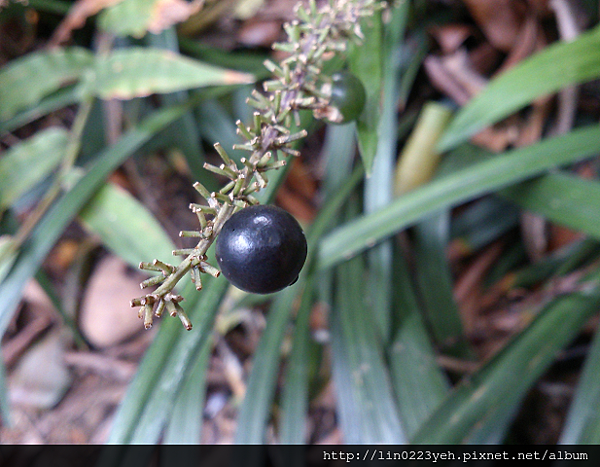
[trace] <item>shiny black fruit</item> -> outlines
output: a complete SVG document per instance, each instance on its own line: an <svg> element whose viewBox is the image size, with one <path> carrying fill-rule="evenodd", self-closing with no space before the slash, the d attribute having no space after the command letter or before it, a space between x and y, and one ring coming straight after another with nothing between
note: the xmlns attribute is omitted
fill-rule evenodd
<svg viewBox="0 0 600 467"><path fill-rule="evenodd" d="M307 249L306 239L298 222L286 210L273 206L256 205L246 208L234 214L224 225L216 241L216 259L224 276L238 288L251 293L264 294L276 292L295 282L306 259Z"/></svg>
<svg viewBox="0 0 600 467"><path fill-rule="evenodd" d="M345 123L357 119L363 111L366 99L366 93L363 85L359 78L349 72L342 71L334 74L332 76L330 105L339 111L339 115L336 120L332 120L333 123Z"/></svg>

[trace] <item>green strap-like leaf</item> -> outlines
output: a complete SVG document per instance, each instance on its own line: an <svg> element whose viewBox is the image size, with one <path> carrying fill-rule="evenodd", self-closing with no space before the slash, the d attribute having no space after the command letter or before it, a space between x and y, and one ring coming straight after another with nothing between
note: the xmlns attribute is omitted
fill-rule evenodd
<svg viewBox="0 0 600 467"><path fill-rule="evenodd" d="M393 10L391 21L385 25L382 43L377 45L386 64L383 71L378 97L382 100L379 120L375 132L375 158L365 180L364 195L364 213L371 213L389 204L394 197L393 174L396 157L397 133L398 122L397 113L398 88L400 83L399 76L399 62L397 58L402 45L402 40L409 10L409 1ZM391 341L391 298L392 242L384 242L369 252L368 261L369 274L367 289L374 318L378 324L379 332L385 342ZM360 140L365 131L359 121L357 128ZM358 55L354 58L360 63L364 55ZM368 168L368 163L363 154L363 164ZM370 80L377 79L373 75Z"/></svg>
<svg viewBox="0 0 600 467"><path fill-rule="evenodd" d="M308 235L309 255L305 267L307 278L296 320L292 352L288 362L281 405L282 411L280 423L280 442L284 444L301 444L305 442L305 431L306 411L308 407L308 377L309 341L310 337L309 320L312 307L312 296L316 279L311 269L316 252L311 246L317 244L318 240L336 217L337 212L353 191L364 175L362 167L358 167L345 181L338 191L334 191L329 199L320 210L312 225ZM336 159L350 156L352 147L339 146L331 153ZM340 134L345 132L336 126L328 128L334 134ZM305 280L302 275L300 280Z"/></svg>
<svg viewBox="0 0 600 467"><path fill-rule="evenodd" d="M599 181L588 180L566 173L551 173L531 181L500 191L501 195L514 202L522 208L535 212L552 221L594 237L600 240L600 185Z"/></svg>
<svg viewBox="0 0 600 467"><path fill-rule="evenodd" d="M281 414L279 436L279 442L283 444L304 444L306 440L306 419L309 403L309 366L311 335L309 328L314 286L314 275L309 275L296 317L292 343L293 347L287 363L281 406Z"/></svg>
<svg viewBox="0 0 600 467"><path fill-rule="evenodd" d="M465 141L479 131L503 119L538 98L555 92L565 87L595 79L600 75L600 27L593 30L568 43L558 43L550 46L533 56L523 61L491 82L483 91L459 111L438 143L438 148L442 153Z"/></svg>
<svg viewBox="0 0 600 467"><path fill-rule="evenodd" d="M587 356L585 365L581 374L574 398L569 409L559 442L561 444L600 444L600 413L598 409L598 402L600 398L600 380L598 376L600 369L600 331L597 330Z"/></svg>
<svg viewBox="0 0 600 467"><path fill-rule="evenodd" d="M420 429L413 439L413 443L436 444L458 444L467 440L473 432L482 430L485 424L497 421L498 412L510 412L517 406L533 384L552 362L557 352L570 342L589 318L597 311L600 304L600 294L596 290L592 293L576 293L558 297L545 308L533 323L478 372L463 381Z"/></svg>
<svg viewBox="0 0 600 467"><path fill-rule="evenodd" d="M360 154L364 164L366 174L370 176L378 144L378 129L380 118L382 102L381 92L383 68L383 27L381 14L377 13L374 17L370 18L368 23L364 25L365 41L354 48L350 56L350 69L363 83L366 93L366 100L365 107L360 117L357 121L357 130Z"/></svg>
<svg viewBox="0 0 600 467"><path fill-rule="evenodd" d="M195 363L198 354L207 351L204 347L212 345L211 337L215 317L224 294L229 284L223 276L216 279L209 277L203 279L204 287L200 295L190 283L186 281L182 294L185 299L184 305L195 327L189 332L183 332L180 321L168 318L161 323L160 333L152 344L152 352L147 352L134 380L128 389L126 397L119 408L109 440L110 443L156 444L173 413L173 409L188 374Z"/></svg>
<svg viewBox="0 0 600 467"><path fill-rule="evenodd" d="M453 296L453 282L451 272L446 255L446 249L449 237L450 215L449 210L444 210L424 219L414 228L414 246L415 262L420 294L434 336L438 344L445 352L460 358L468 358L470 354L470 348L465 336L458 306Z"/></svg>
<svg viewBox="0 0 600 467"><path fill-rule="evenodd" d="M39 132L34 136L10 148L0 159L0 213L14 203L17 199L30 190L38 183L42 181L57 167L64 156L68 138L66 130L56 127L52 127Z"/></svg>
<svg viewBox="0 0 600 467"><path fill-rule="evenodd" d="M94 58L92 53L85 49L76 47L70 48L35 52L13 61L0 71L0 121L9 119L18 112L36 104L43 98L66 84L79 80L84 72L92 65Z"/></svg>
<svg viewBox="0 0 600 467"><path fill-rule="evenodd" d="M204 345L198 353L195 359L190 362L188 373L173 406L171 417L168 423L163 440L163 444L198 444L201 439L204 406L206 395L206 373L211 356L212 340L208 339L208 345ZM164 463L165 467L171 467L173 463Z"/></svg>
<svg viewBox="0 0 600 467"><path fill-rule="evenodd" d="M167 262L172 261L172 251L176 247L156 219L145 206L124 190L112 184L108 184L101 188L80 213L80 218L86 227L95 234L99 236L103 244L133 267L137 268L141 261L146 261L150 258L157 258L162 261Z"/></svg>
<svg viewBox="0 0 600 467"><path fill-rule="evenodd" d="M0 121L0 135L10 132L28 123L44 116L54 111L76 103L80 101L82 88L78 86L74 85L57 91L40 100L36 105L21 112L9 119L4 121Z"/></svg>
<svg viewBox="0 0 600 467"><path fill-rule="evenodd" d="M504 154L455 172L408 193L400 197L386 207L368 215L360 217L334 230L320 241L319 264L321 268L330 267L343 261L372 246L383 239L440 209L457 205L498 189L522 181L551 168L576 162L597 153L600 146L600 127L593 125L588 127L576 130L566 135L546 140L528 147L511 151Z"/></svg>
<svg viewBox="0 0 600 467"><path fill-rule="evenodd" d="M333 355L332 368L337 397L337 410L344 441L349 444L372 443L400 444L406 442L406 437L402 428L392 391L390 377L385 363L381 341L378 337L376 328L364 299L364 284L363 280L364 264L360 256L339 267L334 306L331 312L331 342Z"/></svg>
<svg viewBox="0 0 600 467"><path fill-rule="evenodd" d="M436 354L432 345L413 287L411 273L401 252L397 251L394 257L394 306L398 320L398 329L388 350L388 356L390 363L390 372L400 415L407 437L411 438L422 424L442 402L450 390L450 385L445 375L436 362Z"/></svg>
<svg viewBox="0 0 600 467"><path fill-rule="evenodd" d="M275 380L279 366L281 344L293 309L293 304L299 288L303 286L303 281L299 281L294 285L278 294L270 309L266 328L261 339L253 360L253 366L243 403L239 414L235 442L239 444L260 444L265 442L265 429L269 416L275 388Z"/></svg>
<svg viewBox="0 0 600 467"><path fill-rule="evenodd" d="M116 50L107 56L97 56L94 65L94 77L92 82L88 83L90 91L104 99L118 98L123 99L145 96L155 93L168 93L205 86L249 83L254 80L251 75L211 66L166 50L152 48L132 47Z"/></svg>

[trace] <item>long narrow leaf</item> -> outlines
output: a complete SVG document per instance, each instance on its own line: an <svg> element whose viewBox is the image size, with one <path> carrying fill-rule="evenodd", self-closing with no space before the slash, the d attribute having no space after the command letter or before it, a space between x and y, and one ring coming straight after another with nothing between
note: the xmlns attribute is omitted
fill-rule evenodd
<svg viewBox="0 0 600 467"><path fill-rule="evenodd" d="M173 258L171 253L175 246L156 219L143 204L138 201L126 191L111 184L108 184L101 188L80 213L80 218L88 229L100 237L104 245L136 269L140 262L152 257L168 262Z"/></svg>
<svg viewBox="0 0 600 467"><path fill-rule="evenodd" d="M366 92L366 104L360 117L357 121L357 131L360 153L367 176L371 174L373 162L377 151L378 143L378 128L380 119L382 102L381 89L384 66L383 47L383 25L380 13L377 13L365 27L365 41L359 47L355 47L350 56L350 70L363 82Z"/></svg>
<svg viewBox="0 0 600 467"><path fill-rule="evenodd" d="M82 88L78 86L69 86L45 97L32 107L19 113L8 120L0 121L0 135L7 133L54 111L76 103L81 100L81 94Z"/></svg>
<svg viewBox="0 0 600 467"><path fill-rule="evenodd" d="M597 181L587 180L565 173L551 173L531 181L500 191L501 195L514 202L522 208L535 212L552 221L594 237L600 240L600 185Z"/></svg>
<svg viewBox="0 0 600 467"><path fill-rule="evenodd" d="M441 403L449 392L450 385L445 375L437 364L435 351L431 343L413 287L411 273L402 254L398 251L394 258L394 306L399 319L398 328L388 352L390 363L390 372L400 415L407 437L411 438L422 424Z"/></svg>
<svg viewBox="0 0 600 467"><path fill-rule="evenodd" d="M589 293L575 293L559 297L545 307L533 323L478 372L464 380L421 428L414 438L412 442L431 444L436 443L455 444L463 442L476 430L481 430L483 425L494 420L499 410L506 412L517 406L531 386L548 367L552 362L557 352L570 342L590 316L596 312L600 303L600 294L596 291Z"/></svg>
<svg viewBox="0 0 600 467"><path fill-rule="evenodd" d="M386 64L382 75L381 91L376 93L377 97L381 94L380 115L377 127L370 130L376 132L375 138L377 143L373 162L369 162L363 153L363 164L367 167L372 166L365 181L364 194L364 213L371 213L389 204L394 197L393 172L396 158L397 106L399 81L398 76L399 68L398 51L400 47L409 10L409 3L407 2L393 10L391 21L385 25L383 41L380 45L377 40L372 41L378 49L384 49L382 56ZM371 250L368 256L369 277L367 291L374 317L378 325L380 334L385 342L389 342L391 338L391 294L392 246L391 242L384 242ZM363 128L359 122L357 128L360 141L369 130ZM361 63L362 55L354 57ZM370 80L377 79L377 76L368 76Z"/></svg>
<svg viewBox="0 0 600 467"><path fill-rule="evenodd" d="M78 80L93 63L93 54L86 49L74 47L70 48L35 52L13 61L0 72L0 120L6 120L12 117L18 112L36 104L44 97L57 90L64 85Z"/></svg>
<svg viewBox="0 0 600 467"><path fill-rule="evenodd" d="M7 151L0 160L0 213L37 184L42 181L57 167L64 156L68 138L66 130L56 127L52 127L39 132L35 136L12 147Z"/></svg>
<svg viewBox="0 0 600 467"><path fill-rule="evenodd" d="M194 330L183 333L180 321L168 317L161 323L161 327L151 346L146 352L134 379L130 384L125 397L118 409L108 441L112 444L124 444L128 443L155 444L167 423L178 394L195 356L209 343L214 320L219 304L228 284L224 278L214 279L209 277L203 280L205 287L200 295L189 282L182 291L187 312L194 325Z"/></svg>
<svg viewBox="0 0 600 467"><path fill-rule="evenodd" d="M600 28L596 28L571 42L554 44L535 55L523 61L494 80L457 114L438 143L438 149L443 152L451 149L486 127L506 117L539 97L550 94L568 86L591 80L600 76ZM560 64L560 72L557 72L557 64Z"/></svg>
<svg viewBox="0 0 600 467"><path fill-rule="evenodd" d="M193 178L201 183L211 191L216 191L217 189L215 181L211 174L203 169L203 165L206 161L202 143L196 123L193 112L190 110L178 121L169 127L166 131L174 145L182 151ZM174 28L170 28L157 35L153 34L148 37L149 45L158 48L163 48L174 53L179 53L177 34ZM160 96L161 101L164 106L185 103L189 98L189 93L186 91L178 91L180 92L171 93Z"/></svg>
<svg viewBox="0 0 600 467"><path fill-rule="evenodd" d="M298 288L304 285L300 280L293 286L286 289L277 296L269 311L269 317L267 321L267 325L255 354L252 371L242 406L239 414L235 442L239 444L260 444L265 442L265 428L267 424L275 388L275 380L279 366L281 343L293 309L294 300L298 292Z"/></svg>
<svg viewBox="0 0 600 467"><path fill-rule="evenodd" d="M292 350L287 365L285 376L285 385L283 391L281 406L282 415L280 422L279 441L283 444L304 444L306 439L306 416L308 409L308 375L310 343L311 337L309 323L312 304L314 281L314 275L310 275L307 279L305 289L302 294L302 299L296 316Z"/></svg>
<svg viewBox="0 0 600 467"><path fill-rule="evenodd" d="M202 427L204 404L206 393L206 372L211 355L212 345L204 345L198 353L197 357L190 366L189 371L173 407L172 414L165 432L163 440L163 444L196 444L200 442Z"/></svg>
<svg viewBox="0 0 600 467"><path fill-rule="evenodd" d="M105 9L99 16L99 23L101 28L113 34L121 36L130 35L136 37L141 37L145 35L150 27L155 33L160 30L161 22L161 15L163 16L162 21L169 20L168 11L161 0L124 0ZM172 8L176 9L178 4L173 4Z"/></svg>
<svg viewBox="0 0 600 467"><path fill-rule="evenodd" d="M97 56L94 63L94 75L92 80L87 84L91 92L104 99L110 99L114 98L125 99L149 95L155 93L168 93L205 86L216 85L227 85L253 82L252 75L215 67L168 51L152 48L132 47L116 50L107 56Z"/></svg>
<svg viewBox="0 0 600 467"><path fill-rule="evenodd" d="M350 444L369 443L401 444L407 441L400 423L387 369L384 363L381 341L377 337L375 323L371 320L368 307L364 303L363 280L362 276L364 268L362 258L358 257L339 267L336 291L337 295L330 322L333 357L333 373L337 394L338 415L345 442Z"/></svg>
<svg viewBox="0 0 600 467"><path fill-rule="evenodd" d="M282 400L282 414L280 424L280 442L284 444L300 444L304 442L305 434L305 418L308 405L308 385L307 362L308 342L310 338L309 321L312 301L311 300L315 280L314 273L311 269L314 262L316 251L310 248L305 268L308 270L306 282L296 320L292 352L288 363ZM359 166L349 177L339 190L333 193L331 197L321 209L310 230L308 237L309 247L317 244L318 240L330 225L340 207L354 190L363 176L363 170ZM341 147L341 151L349 151L349 147ZM343 157L339 152L336 156Z"/></svg>
<svg viewBox="0 0 600 467"><path fill-rule="evenodd" d="M414 229L414 248L416 269L420 292L422 299L433 334L438 343L443 350L457 357L467 358L470 353L469 346L465 336L458 307L453 297L452 276L446 255L446 251L449 235L450 214L448 209L433 215L421 221Z"/></svg>
<svg viewBox="0 0 600 467"><path fill-rule="evenodd" d="M576 162L597 153L600 142L600 128L596 125L573 131L567 135L546 140L532 146L515 150L489 160L484 161L434 181L399 198L385 208L368 215L360 217L333 231L321 240L319 256L319 264L321 268L330 267L350 258L358 253L431 213L444 208L458 205L495 190L524 180L554 167Z"/></svg>
<svg viewBox="0 0 600 467"><path fill-rule="evenodd" d="M600 368L600 332L597 330L587 356L585 365L581 374L575 395L568 412L559 442L561 444L598 444L600 440L600 414L598 410L598 402L600 398L600 382L598 375Z"/></svg>

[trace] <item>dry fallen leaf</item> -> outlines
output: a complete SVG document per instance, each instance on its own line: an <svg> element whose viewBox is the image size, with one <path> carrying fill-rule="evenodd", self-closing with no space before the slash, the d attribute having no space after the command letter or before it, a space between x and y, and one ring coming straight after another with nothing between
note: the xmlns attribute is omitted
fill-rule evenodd
<svg viewBox="0 0 600 467"><path fill-rule="evenodd" d="M71 6L68 14L56 29L48 44L49 47L55 47L69 40L74 29L80 28L84 25L87 18L96 14L103 9L121 2L122 0L79 0Z"/></svg>
<svg viewBox="0 0 600 467"><path fill-rule="evenodd" d="M38 409L49 409L58 404L70 386L71 377L64 359L66 340L64 334L59 330L49 334L42 340L29 349L19 361L9 380L9 390L11 402L16 405Z"/></svg>
<svg viewBox="0 0 600 467"><path fill-rule="evenodd" d="M136 311L130 308L129 303L131 297L139 295L139 288L140 276L136 273L129 272L128 267L122 260L114 256L107 256L101 260L94 270L88 284L83 300L80 317L80 323L81 331L91 344L99 348L109 347L125 340L140 331L143 327Z"/></svg>
<svg viewBox="0 0 600 467"><path fill-rule="evenodd" d="M198 12L204 4L204 0L194 0L190 2L183 0L158 0L154 5L150 21L147 26L148 31L152 33L157 34L170 27L186 20L192 15Z"/></svg>
<svg viewBox="0 0 600 467"><path fill-rule="evenodd" d="M237 36L237 42L247 47L269 47L278 40L281 32L281 24L277 21L265 21L247 20L239 30Z"/></svg>
<svg viewBox="0 0 600 467"><path fill-rule="evenodd" d="M510 51L515 44L523 20L523 16L526 6L519 1L511 0L464 0L471 14L489 41L498 49L506 52Z"/></svg>

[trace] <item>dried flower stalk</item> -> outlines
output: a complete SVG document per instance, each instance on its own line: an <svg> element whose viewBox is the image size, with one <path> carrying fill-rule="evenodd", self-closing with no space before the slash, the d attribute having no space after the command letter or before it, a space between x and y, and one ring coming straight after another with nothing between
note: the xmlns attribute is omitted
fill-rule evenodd
<svg viewBox="0 0 600 467"><path fill-rule="evenodd" d="M264 64L274 77L264 83L264 94L255 90L247 102L255 109L251 126L247 126L240 121L236 121L238 133L245 143L234 145L234 149L248 150L249 156L241 159L242 167L238 166L218 143L214 145L223 162L220 166L205 164L204 168L231 180L219 192L210 192L198 182L193 185L208 204L191 204L190 209L197 215L200 227L197 231L182 231L179 236L200 238L195 248L172 251L174 255L186 257L177 267L154 259L153 263L140 263L140 269L160 273L140 283L142 288L159 285L154 292L131 301L131 307L140 307L139 315L147 329L152 326L154 316L160 317L165 309L173 316L178 316L186 329L190 330L192 325L184 310L179 304L184 298L172 292L174 287L188 272L198 291L202 288L201 274L206 273L218 277L219 270L207 262L206 252L217 237L224 223L237 211L259 202L251 195L266 187L268 182L266 171L282 168L287 161L277 159L281 153L298 156L299 152L291 147L292 143L308 135L305 130L291 132L292 124L299 128L299 110L310 108L317 117L326 115L330 97L323 90L329 79L321 73L323 63L337 53L345 51L349 40L358 41L362 39L360 20L383 8L384 2L376 0L331 0L319 9L314 0L310 0L307 7L300 3L295 8L296 20L283 25L288 37L286 42L274 44L273 48L290 54L278 65L268 59Z"/></svg>

